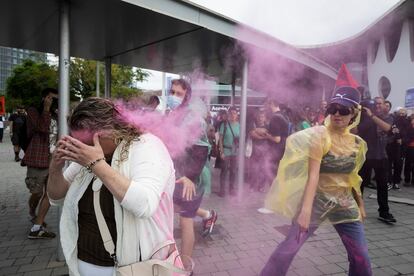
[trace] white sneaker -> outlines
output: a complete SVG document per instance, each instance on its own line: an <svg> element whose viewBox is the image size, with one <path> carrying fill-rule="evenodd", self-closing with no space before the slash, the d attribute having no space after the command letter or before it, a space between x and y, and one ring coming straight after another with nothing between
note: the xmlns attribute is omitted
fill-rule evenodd
<svg viewBox="0 0 414 276"><path fill-rule="evenodd" d="M264 208L261 208L257 209L258 212L264 214L271 214L275 213L271 210L263 207Z"/></svg>

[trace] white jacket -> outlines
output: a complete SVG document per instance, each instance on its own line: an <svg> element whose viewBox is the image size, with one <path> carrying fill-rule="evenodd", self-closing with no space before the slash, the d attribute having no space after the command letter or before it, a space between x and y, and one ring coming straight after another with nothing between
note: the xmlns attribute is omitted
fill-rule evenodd
<svg viewBox="0 0 414 276"><path fill-rule="evenodd" d="M171 158L166 148L159 138L151 134L140 135L139 141L132 142L129 148L127 161L119 162L122 143L116 149L113 156L111 167L130 179L131 183L121 203L114 198L114 205L117 234L116 251L119 265L126 265L140 261L140 253L143 260L147 260L155 247L167 240L173 240L173 203L172 198L175 182L175 173ZM62 248L71 275L79 275L77 252L78 228L78 203L94 176L78 164L72 163L64 173L64 177L71 184L65 198L58 200L49 199L52 205L64 204L60 223L60 231ZM167 253L165 251L158 257L165 258Z"/></svg>

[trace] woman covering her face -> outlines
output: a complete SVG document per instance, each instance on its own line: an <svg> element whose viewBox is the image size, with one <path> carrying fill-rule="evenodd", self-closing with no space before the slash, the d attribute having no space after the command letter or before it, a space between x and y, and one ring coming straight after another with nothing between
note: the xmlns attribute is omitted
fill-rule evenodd
<svg viewBox="0 0 414 276"><path fill-rule="evenodd" d="M51 162L47 189L51 202L55 204L64 204L60 223L61 241L63 250L71 275L114 275L115 258L109 254L104 246L98 225L94 205L94 191L100 190L100 206L112 239L115 245L116 262L121 266L148 260L156 247L167 241L173 240L173 205L172 198L175 182L173 163L165 146L157 137L148 133L142 133L136 128L123 121L117 107L110 100L99 98L89 98L80 103L74 110L69 119L70 136L65 136L59 140ZM158 259L165 259L168 254L168 247L156 254ZM70 166L62 173L64 161L71 161Z"/></svg>
<svg viewBox="0 0 414 276"><path fill-rule="evenodd" d="M351 87L342 86L337 89L327 108L328 116L325 121L325 126L316 126L296 133L288 138L285 153L280 165L277 176L266 199L266 207L293 220L289 233L286 238L271 255L261 274L267 276L285 275L294 257L304 243L324 221L329 221L337 231L348 253L349 264L349 275L372 275L370 261L362 223L366 215L360 188L361 182L358 172L364 163L367 149L365 140L349 132L359 123L360 114L359 107L360 96L358 91Z"/></svg>

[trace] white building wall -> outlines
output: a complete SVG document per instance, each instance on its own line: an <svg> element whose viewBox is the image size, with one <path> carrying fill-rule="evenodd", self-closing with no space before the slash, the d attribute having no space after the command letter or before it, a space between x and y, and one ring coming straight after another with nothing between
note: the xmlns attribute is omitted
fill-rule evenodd
<svg viewBox="0 0 414 276"><path fill-rule="evenodd" d="M367 64L368 82L372 97L381 96L379 90L379 81L382 76L387 77L391 83L391 91L387 99L391 101L394 108L398 106L404 106L405 101L406 89L414 87L414 63L411 58L410 47L414 47L414 45L410 45L410 36L409 23L408 19L403 25L400 40L396 54L394 58L391 62L388 63L384 37L381 39L376 57L374 61L372 59L373 44L368 47Z"/></svg>

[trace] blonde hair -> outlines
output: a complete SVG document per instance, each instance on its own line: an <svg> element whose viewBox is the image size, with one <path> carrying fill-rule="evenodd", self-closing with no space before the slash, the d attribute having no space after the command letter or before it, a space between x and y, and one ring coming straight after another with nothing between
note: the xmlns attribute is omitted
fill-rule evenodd
<svg viewBox="0 0 414 276"><path fill-rule="evenodd" d="M111 134L115 144L118 146L121 142L125 142L121 150L121 157L119 161L123 161L127 159L128 155L128 149L132 141L137 140L142 133L138 128L123 120L118 107L110 100L96 97L91 97L81 102L76 106L68 120L68 125L71 130L89 130L94 132L98 131L107 130L111 131Z"/></svg>

